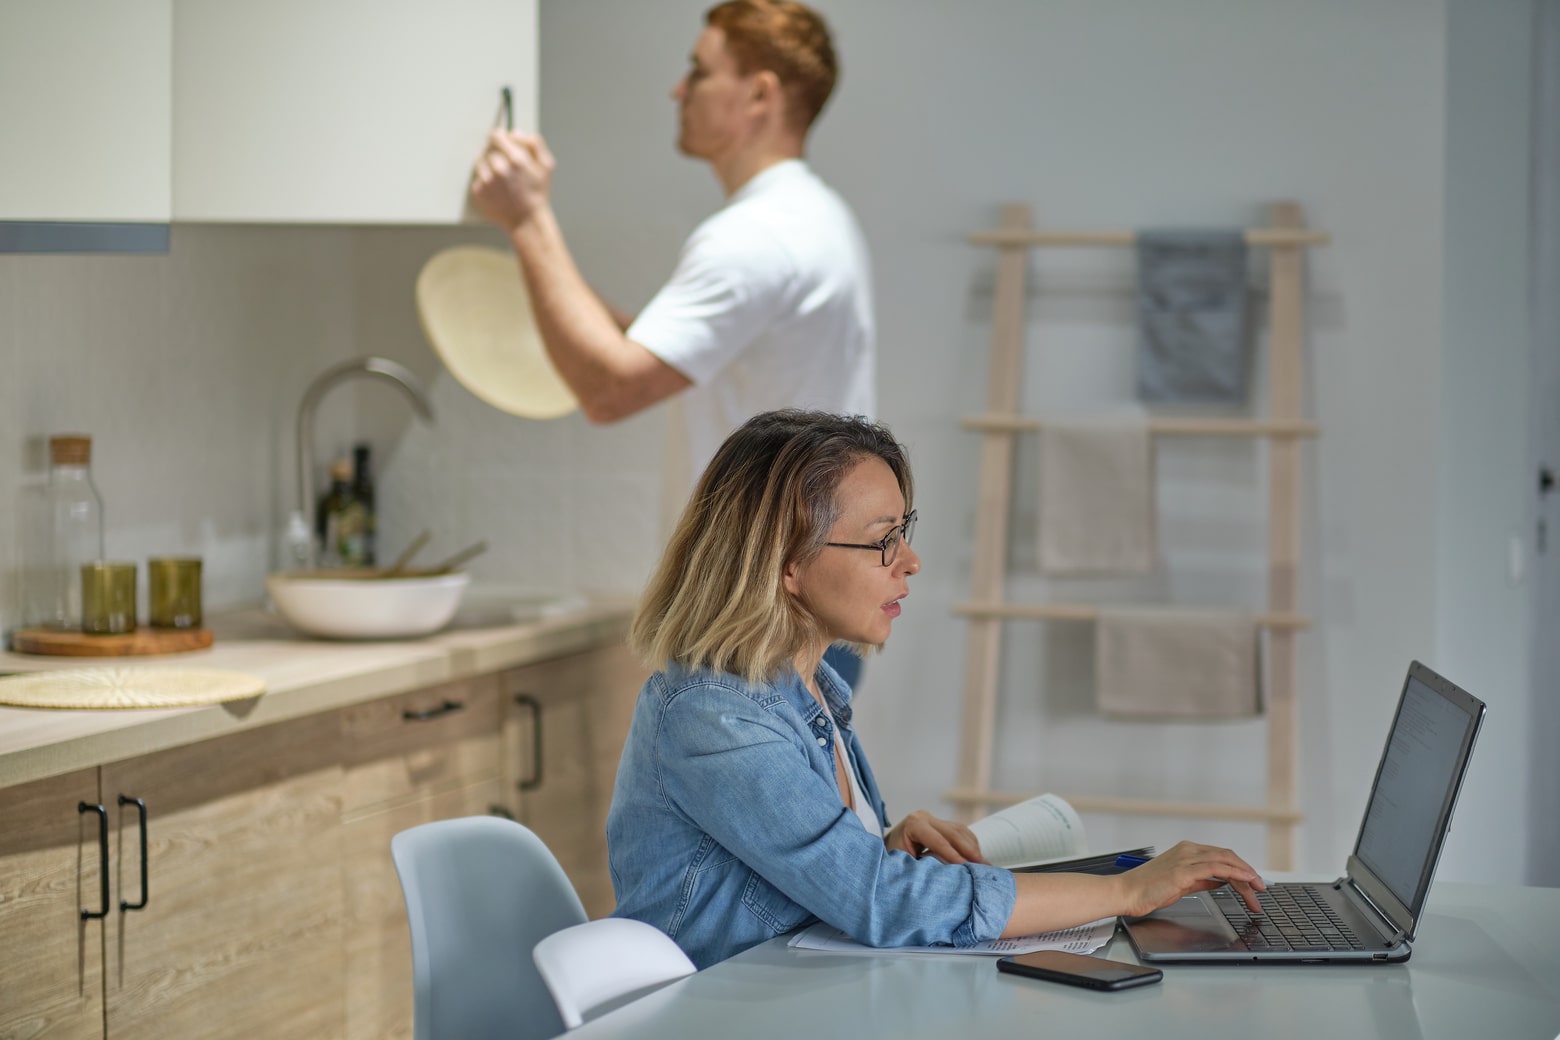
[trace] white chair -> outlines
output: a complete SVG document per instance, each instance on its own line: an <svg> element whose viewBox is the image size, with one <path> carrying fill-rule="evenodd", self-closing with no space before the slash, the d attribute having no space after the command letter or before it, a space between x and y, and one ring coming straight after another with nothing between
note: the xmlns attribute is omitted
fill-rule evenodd
<svg viewBox="0 0 1560 1040"><path fill-rule="evenodd" d="M540 940L532 952L533 960L565 1024L570 1030L582 1024L587 1016L627 1002L695 971L694 965L672 939L651 925L631 919L605 918L565 928Z"/></svg>
<svg viewBox="0 0 1560 1040"><path fill-rule="evenodd" d="M402 831L391 839L392 856L401 882L410 928L413 963L415 1040L542 1040L564 1033L564 1024L529 954L542 938L587 920L585 911L570 881L543 842L520 823L496 817L480 816L430 822Z"/></svg>

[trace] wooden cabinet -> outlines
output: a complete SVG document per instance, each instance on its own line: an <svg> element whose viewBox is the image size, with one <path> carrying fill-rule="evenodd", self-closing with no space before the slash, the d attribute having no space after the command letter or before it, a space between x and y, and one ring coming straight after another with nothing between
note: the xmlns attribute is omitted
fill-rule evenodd
<svg viewBox="0 0 1560 1040"><path fill-rule="evenodd" d="M341 818L345 787L337 716L327 712L102 767L102 788L118 827L113 866L115 897L107 934L106 1032L113 1040L215 1035L314 1038L342 1035L344 1016L344 907ZM120 910L120 901L138 902L140 829L134 807L116 805L119 795L143 800L147 808L148 898L144 910Z"/></svg>
<svg viewBox="0 0 1560 1040"><path fill-rule="evenodd" d="M613 908L603 829L618 757L644 670L618 645L272 724L0 791L0 1040L38 1036L119 1040L142 1037L382 1038L411 1036L411 954L403 897L390 855L390 839L399 831L431 820L496 812L526 821L553 849L595 917ZM81 909L101 909L104 870L109 882L106 918L83 920ZM107 857L101 850L99 820L107 820Z"/></svg>
<svg viewBox="0 0 1560 1040"><path fill-rule="evenodd" d="M537 0L457 0L436 4L410 0L272 0L175 0L173 131L175 221L448 224L468 219L466 197L472 165L498 113L501 87L511 88L516 129L536 129Z"/></svg>
<svg viewBox="0 0 1560 1040"><path fill-rule="evenodd" d="M545 842L567 872L591 918L606 916L616 904L607 859L605 827L617 766L639 690L649 673L623 645L514 669L501 675L507 710L504 727L506 789L516 797L517 816Z"/></svg>
<svg viewBox="0 0 1560 1040"><path fill-rule="evenodd" d="M5 162L0 181L0 220L39 221L168 222L171 208L171 0L8 0L0 6L0 140Z"/></svg>
<svg viewBox="0 0 1560 1040"><path fill-rule="evenodd" d="M345 885L347 927L344 938L346 1034L349 1038L411 1037L412 981L410 939L402 892L390 855L390 841L399 831L433 820L488 813L501 804L499 756L500 685L497 676L486 676L348 708L341 712L347 797L343 807L342 868Z"/></svg>
<svg viewBox="0 0 1560 1040"><path fill-rule="evenodd" d="M82 920L81 909L100 911L102 870L98 813L77 811L80 804L98 805L98 769L89 769L0 791L0 1038L48 1037L69 1040L102 1037L103 920Z"/></svg>

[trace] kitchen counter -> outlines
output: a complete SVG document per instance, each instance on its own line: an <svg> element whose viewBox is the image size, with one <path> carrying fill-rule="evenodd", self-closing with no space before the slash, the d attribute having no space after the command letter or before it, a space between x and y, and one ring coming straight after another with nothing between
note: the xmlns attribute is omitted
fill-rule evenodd
<svg viewBox="0 0 1560 1040"><path fill-rule="evenodd" d="M321 641L299 635L277 616L259 608L208 617L216 641L209 649L170 655L107 658L59 657L0 653L0 674L68 668L118 666L198 667L237 671L265 678L268 691L260 697L207 706L165 709L95 710L26 709L0 706L0 789L269 724L623 641L633 610L628 600L580 600L563 609L520 621L497 609L463 609L447 631L420 639L370 643Z"/></svg>

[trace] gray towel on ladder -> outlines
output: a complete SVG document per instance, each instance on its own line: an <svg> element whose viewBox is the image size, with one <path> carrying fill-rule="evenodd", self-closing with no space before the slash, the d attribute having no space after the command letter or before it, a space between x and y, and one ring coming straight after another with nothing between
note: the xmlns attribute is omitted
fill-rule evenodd
<svg viewBox="0 0 1560 1040"><path fill-rule="evenodd" d="M1148 402L1245 403L1247 396L1249 357L1246 308L1246 247L1242 231L1139 231L1136 236L1139 343L1137 363L1138 398Z"/></svg>

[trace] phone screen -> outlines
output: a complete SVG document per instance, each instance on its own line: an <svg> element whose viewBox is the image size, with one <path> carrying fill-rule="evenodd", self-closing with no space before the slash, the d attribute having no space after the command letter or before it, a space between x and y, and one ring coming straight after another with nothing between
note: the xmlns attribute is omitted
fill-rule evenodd
<svg viewBox="0 0 1560 1040"><path fill-rule="evenodd" d="M1005 972L1098 989L1119 989L1152 983L1163 978L1160 969L1060 951L1039 951L998 959L998 969Z"/></svg>

